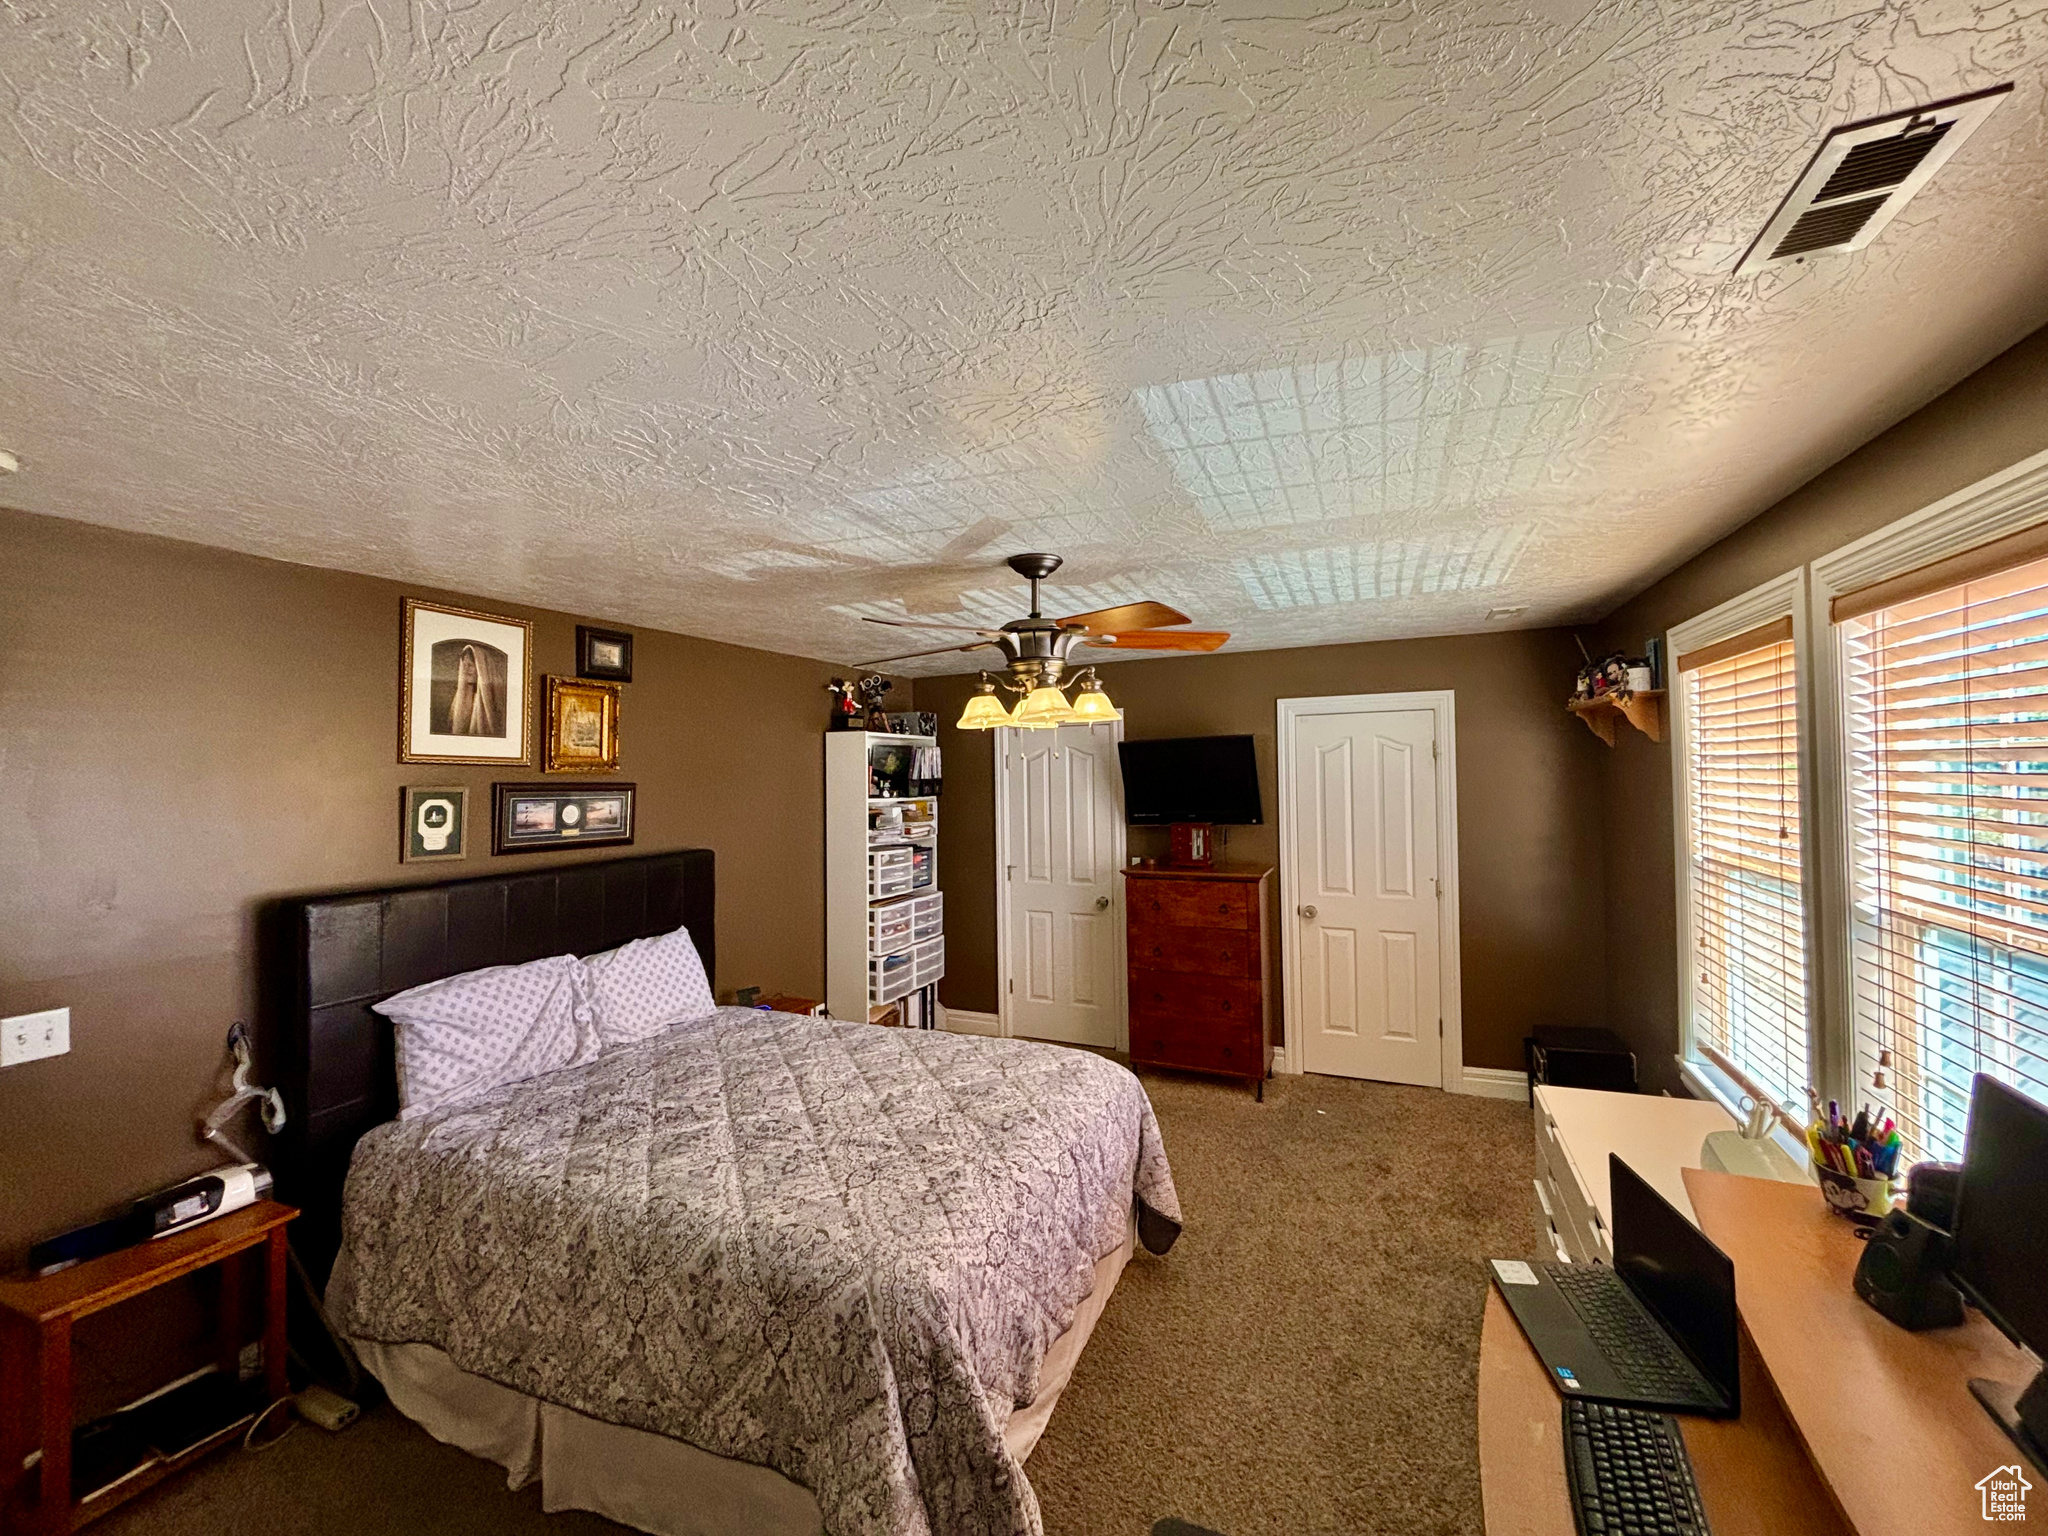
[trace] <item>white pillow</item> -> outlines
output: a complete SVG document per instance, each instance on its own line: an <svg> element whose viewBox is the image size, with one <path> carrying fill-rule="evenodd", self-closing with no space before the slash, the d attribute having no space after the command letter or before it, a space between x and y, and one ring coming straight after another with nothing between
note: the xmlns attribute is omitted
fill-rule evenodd
<svg viewBox="0 0 2048 1536"><path fill-rule="evenodd" d="M717 1008L699 953L685 927L668 934L634 941L586 959L596 1011L596 1028L605 1048L648 1038L673 1025L709 1017Z"/></svg>
<svg viewBox="0 0 2048 1536"><path fill-rule="evenodd" d="M573 955L561 955L520 965L485 968L424 984L372 1005L395 1023L396 1057L402 1120L479 1095L498 1086L595 1059L600 1050L583 962Z"/></svg>

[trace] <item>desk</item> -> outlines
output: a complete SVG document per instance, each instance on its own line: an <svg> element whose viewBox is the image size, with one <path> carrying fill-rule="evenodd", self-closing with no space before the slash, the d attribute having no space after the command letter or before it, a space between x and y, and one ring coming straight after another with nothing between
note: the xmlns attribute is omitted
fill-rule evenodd
<svg viewBox="0 0 2048 1536"><path fill-rule="evenodd" d="M285 1312L287 1266L286 1225L298 1212L266 1199L213 1220L73 1266L49 1276L0 1279L0 1532L53 1536L79 1527L241 1433L240 1423L173 1458L150 1463L103 1494L75 1503L71 1500L72 1332L75 1321L199 1269L216 1269L219 1323L215 1364L232 1374L240 1365L242 1255L260 1246L264 1251L265 1319L263 1346L266 1394L271 1402L287 1394ZM29 1452L41 1450L39 1469L22 1470Z"/></svg>
<svg viewBox="0 0 2048 1536"><path fill-rule="evenodd" d="M1734 1422L1682 1417L1682 1431L1714 1536L1943 1536L1984 1530L1976 1481L2017 1458L2012 1445L1966 1390L1972 1374L2023 1381L2022 1356L1979 1316L1960 1328L1911 1335L1857 1301L1850 1284L1860 1247L1849 1223L1827 1213L1815 1189L1688 1169L1682 1175L1700 1227L1735 1261L1740 1324L1742 1416ZM1572 1536L1559 1397L1508 1308L1489 1284L1478 1370L1479 1447L1486 1536ZM1874 1441L1864 1426L1882 1425Z"/></svg>
<svg viewBox="0 0 2048 1536"><path fill-rule="evenodd" d="M1565 1476L1561 1401L1542 1364L1495 1288L1488 1284L1479 1363L1478 1432L1486 1536L1577 1536ZM1790 1427L1747 1334L1742 1340L1742 1418L1733 1421L1683 1417L1682 1432L1714 1536L1851 1536Z"/></svg>

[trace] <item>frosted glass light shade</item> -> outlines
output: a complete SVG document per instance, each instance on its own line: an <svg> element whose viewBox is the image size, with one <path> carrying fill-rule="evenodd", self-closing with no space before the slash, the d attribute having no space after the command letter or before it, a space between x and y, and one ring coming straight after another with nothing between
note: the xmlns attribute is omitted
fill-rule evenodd
<svg viewBox="0 0 2048 1536"><path fill-rule="evenodd" d="M1085 681L1072 702L1072 718L1075 723L1103 723L1121 720L1124 713L1117 709L1098 683Z"/></svg>
<svg viewBox="0 0 2048 1536"><path fill-rule="evenodd" d="M1074 718L1074 711L1059 689L1048 685L1042 685L1033 689L1018 707L1011 723L1028 729L1054 729Z"/></svg>
<svg viewBox="0 0 2048 1536"><path fill-rule="evenodd" d="M974 730L989 729L1014 724L1011 713L993 692L979 692L970 697L957 724L957 728Z"/></svg>

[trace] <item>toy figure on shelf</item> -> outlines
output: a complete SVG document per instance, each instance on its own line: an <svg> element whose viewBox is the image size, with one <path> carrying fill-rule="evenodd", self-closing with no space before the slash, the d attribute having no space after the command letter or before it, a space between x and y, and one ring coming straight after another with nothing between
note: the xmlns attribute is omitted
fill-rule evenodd
<svg viewBox="0 0 2048 1536"><path fill-rule="evenodd" d="M855 684L849 679L833 678L824 686L833 697L832 711L827 731L843 731L860 728L859 719L860 707L855 696Z"/></svg>
<svg viewBox="0 0 2048 1536"><path fill-rule="evenodd" d="M887 732L888 724L881 700L893 689L892 681L878 674L871 674L860 679L854 687L866 711L865 730Z"/></svg>

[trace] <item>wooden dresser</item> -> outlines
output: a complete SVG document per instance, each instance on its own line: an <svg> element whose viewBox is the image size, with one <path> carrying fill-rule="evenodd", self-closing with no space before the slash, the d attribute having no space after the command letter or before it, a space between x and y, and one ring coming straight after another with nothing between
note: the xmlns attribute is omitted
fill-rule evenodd
<svg viewBox="0 0 2048 1536"><path fill-rule="evenodd" d="M1271 948L1266 899L1271 867L1185 869L1126 868L1127 892L1130 1053L1134 1063L1241 1078L1261 1097L1271 1061Z"/></svg>

